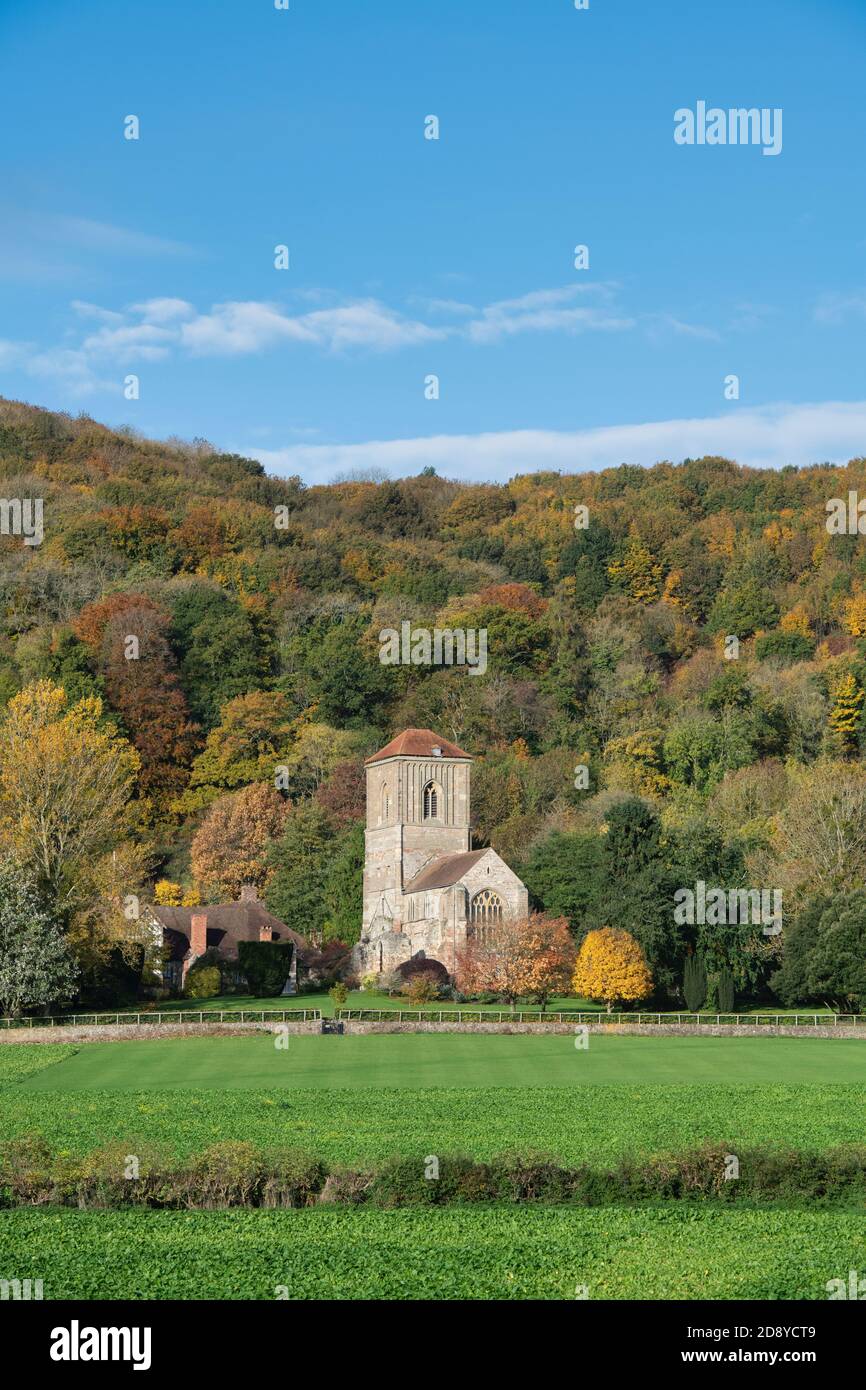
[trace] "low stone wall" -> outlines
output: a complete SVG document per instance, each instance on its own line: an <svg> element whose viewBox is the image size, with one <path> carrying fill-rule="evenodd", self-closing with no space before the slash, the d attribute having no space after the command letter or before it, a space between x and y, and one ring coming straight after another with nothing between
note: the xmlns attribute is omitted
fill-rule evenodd
<svg viewBox="0 0 866 1390"><path fill-rule="evenodd" d="M821 1026L642 1024L603 1023L583 1025L556 1022L542 1023L496 1022L480 1023L344 1021L345 1034L435 1033L494 1034L549 1034L574 1035L578 1028L593 1034L644 1036L673 1035L683 1036L752 1037L775 1036L860 1039L866 1042L866 1028L847 1025ZM0 1043L85 1043L99 1041L145 1041L187 1036L231 1036L288 1031L297 1034L319 1034L321 1021L287 1023L280 1022L157 1024L27 1028L8 1029L0 1032Z"/></svg>
<svg viewBox="0 0 866 1390"><path fill-rule="evenodd" d="M3 1029L0 1033L0 1043L83 1043L105 1041L145 1041L188 1036L231 1036L259 1033L319 1033L321 1023L317 1021L291 1022L212 1023L119 1025L90 1025Z"/></svg>
<svg viewBox="0 0 866 1390"><path fill-rule="evenodd" d="M831 1038L847 1037L866 1041L866 1027L838 1026L711 1025L667 1024L632 1024L604 1023L584 1025L557 1022L543 1023L496 1023L381 1022L345 1021L346 1033L415 1033L422 1032L445 1033L518 1034L574 1034L577 1029L595 1034L615 1034L647 1037L661 1035L734 1037L741 1036L789 1036Z"/></svg>

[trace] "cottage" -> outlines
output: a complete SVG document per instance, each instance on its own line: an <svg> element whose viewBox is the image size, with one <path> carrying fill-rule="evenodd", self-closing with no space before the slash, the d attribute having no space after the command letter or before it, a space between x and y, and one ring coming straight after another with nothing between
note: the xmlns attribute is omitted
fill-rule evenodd
<svg viewBox="0 0 866 1390"><path fill-rule="evenodd" d="M154 906L148 907L148 913L157 933L158 941L169 953L163 969L163 981L170 989L181 990L191 965L208 950L215 949L222 960L237 962L240 941L291 942L293 946L291 970L284 994L297 993L299 969L302 977L312 953L308 942L267 911L252 885L243 885L238 902L189 908Z"/></svg>

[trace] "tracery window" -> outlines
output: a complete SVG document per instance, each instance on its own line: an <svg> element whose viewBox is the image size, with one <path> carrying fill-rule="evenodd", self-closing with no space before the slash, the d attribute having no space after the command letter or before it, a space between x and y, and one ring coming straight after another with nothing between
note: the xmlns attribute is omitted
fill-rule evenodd
<svg viewBox="0 0 866 1390"><path fill-rule="evenodd" d="M475 894L470 903L470 918L468 926L468 936L484 941L489 929L499 923L502 919L504 907L503 902L499 895L490 889L484 889Z"/></svg>

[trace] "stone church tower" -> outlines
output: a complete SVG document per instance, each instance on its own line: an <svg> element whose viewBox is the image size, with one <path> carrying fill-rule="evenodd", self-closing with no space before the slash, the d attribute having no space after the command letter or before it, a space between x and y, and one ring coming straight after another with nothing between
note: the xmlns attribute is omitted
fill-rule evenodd
<svg viewBox="0 0 866 1390"><path fill-rule="evenodd" d="M360 972L390 970L419 954L440 961L453 975L460 946L503 916L527 916L528 890L493 849L471 850L470 822L471 756L430 730L407 729L366 761L366 842L361 940L354 952L354 966Z"/></svg>

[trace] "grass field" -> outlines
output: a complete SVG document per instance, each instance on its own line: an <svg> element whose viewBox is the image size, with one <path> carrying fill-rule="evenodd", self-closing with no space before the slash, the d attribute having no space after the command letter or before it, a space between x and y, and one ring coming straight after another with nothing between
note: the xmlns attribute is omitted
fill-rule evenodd
<svg viewBox="0 0 866 1390"><path fill-rule="evenodd" d="M571 1162L680 1150L710 1139L737 1148L764 1144L814 1149L866 1141L866 1044L851 1040L592 1036L587 1051L575 1049L572 1036L399 1034L348 1037L293 1036L284 1053L266 1036L61 1045L0 1045L0 1140L40 1130L55 1150L81 1155L101 1143L156 1141L180 1159L224 1138L245 1138L263 1147L299 1146L331 1163L364 1164L391 1157L466 1152L483 1159L511 1149L539 1149ZM590 1298L824 1299L826 1281L866 1267L866 1223L860 1210L686 1206L670 1203L643 1207L447 1207L385 1211L364 1207L198 1212L23 1210L0 1212L4 1269L45 1281L45 1297L273 1299L280 1284L292 1299L573 1299L578 1284L587 1284Z"/></svg>
<svg viewBox="0 0 866 1390"><path fill-rule="evenodd" d="M708 1208L698 1212L673 1207L582 1209L564 1207L506 1208L493 1206L391 1211L317 1208L300 1211L153 1213L133 1211L88 1212L28 1210L0 1213L0 1237L5 1269L21 1270L21 1277L44 1278L46 1298L95 1298L272 1299L281 1285L290 1299L574 1299L578 1285L586 1285L589 1299L827 1299L826 1282L866 1266L866 1226L860 1213Z"/></svg>
<svg viewBox="0 0 866 1390"><path fill-rule="evenodd" d="M290 1036L286 1048L276 1047L273 1036L162 1039L153 1041L88 1043L56 1066L44 1069L21 1083L31 1089L47 1090L138 1089L146 1076L148 1086L159 1090L266 1087L280 1089L353 1087L558 1086L697 1083L830 1083L844 1081L866 1085L866 1040L768 1037L727 1038L678 1036L649 1037L592 1035L586 1049L578 1048L572 1035L409 1034L394 1035Z"/></svg>

